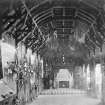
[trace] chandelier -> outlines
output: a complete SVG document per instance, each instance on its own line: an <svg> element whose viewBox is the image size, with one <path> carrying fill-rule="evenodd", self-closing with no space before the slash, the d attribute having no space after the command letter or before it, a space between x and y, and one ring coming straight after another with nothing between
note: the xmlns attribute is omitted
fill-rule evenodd
<svg viewBox="0 0 105 105"><path fill-rule="evenodd" d="M57 38L57 35L55 31L54 33L49 39L48 44L48 48L52 49L53 50L57 50L58 46L59 46Z"/></svg>

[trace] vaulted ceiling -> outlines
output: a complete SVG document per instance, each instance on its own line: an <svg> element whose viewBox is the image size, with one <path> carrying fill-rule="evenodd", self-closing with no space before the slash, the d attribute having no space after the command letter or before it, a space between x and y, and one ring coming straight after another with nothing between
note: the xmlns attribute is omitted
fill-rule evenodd
<svg viewBox="0 0 105 105"><path fill-rule="evenodd" d="M9 0L1 0L2 7L1 8L2 13L3 33L5 34L12 35L15 39L17 44L21 41L23 41L27 47L27 48L31 48L34 51L38 51L38 53L45 58L52 59L58 58L59 59L63 57L61 56L65 56L65 58L76 59L77 61L77 58L82 60L83 61L88 58L88 54L92 51L94 52L96 48L98 48L102 49L102 46L104 42L105 36L105 1L103 0L18 0L9 2ZM5 8L5 11L3 11L3 8Z"/></svg>

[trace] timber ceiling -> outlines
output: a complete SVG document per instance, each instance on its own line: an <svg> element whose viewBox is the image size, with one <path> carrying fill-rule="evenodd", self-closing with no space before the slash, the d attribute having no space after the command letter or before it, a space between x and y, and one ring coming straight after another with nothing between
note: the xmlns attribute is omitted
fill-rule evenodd
<svg viewBox="0 0 105 105"><path fill-rule="evenodd" d="M55 58L60 58L64 55L67 59L67 57L82 58L86 59L88 54L92 51L94 52L96 48L102 49L102 46L104 42L105 36L105 1L103 0L17 0L15 1L11 0L11 2L8 0L2 0L0 1L1 7L2 20L3 28L2 26L3 33L11 35L15 38L17 44L22 41L24 42L27 47L27 48L31 48L33 51L37 51L41 54L40 55L46 58L46 57L51 59L57 57Z"/></svg>

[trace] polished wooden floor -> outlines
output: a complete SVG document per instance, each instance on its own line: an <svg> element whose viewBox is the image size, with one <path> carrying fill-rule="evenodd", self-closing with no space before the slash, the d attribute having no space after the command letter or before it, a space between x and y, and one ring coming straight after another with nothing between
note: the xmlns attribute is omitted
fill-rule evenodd
<svg viewBox="0 0 105 105"><path fill-rule="evenodd" d="M59 94L61 93L57 94L53 95L55 94L49 94L43 95L45 94L40 95L35 101L28 105L99 105L100 101L99 99L90 97L85 94L84 92L84 95L82 91L82 95L79 89L78 91L76 90L75 92L74 88L72 94L68 93L70 94ZM64 90L65 92L65 89L61 89L58 91ZM47 89L48 93L51 93L49 89L48 91ZM43 91L43 94L45 92L46 94L46 91ZM56 90L51 90L51 91L55 91ZM72 91L71 89L70 91Z"/></svg>

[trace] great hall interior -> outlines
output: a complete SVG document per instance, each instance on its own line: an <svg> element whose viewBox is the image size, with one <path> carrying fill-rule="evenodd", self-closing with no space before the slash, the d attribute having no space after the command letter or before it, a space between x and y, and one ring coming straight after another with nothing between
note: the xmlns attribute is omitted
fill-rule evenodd
<svg viewBox="0 0 105 105"><path fill-rule="evenodd" d="M105 105L105 40L105 0L0 0L0 105Z"/></svg>

